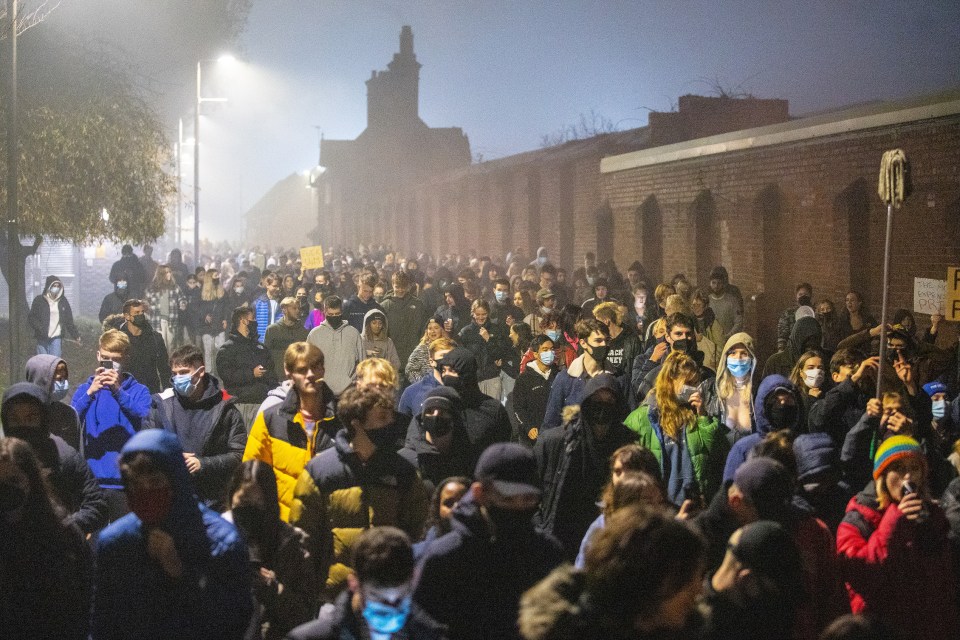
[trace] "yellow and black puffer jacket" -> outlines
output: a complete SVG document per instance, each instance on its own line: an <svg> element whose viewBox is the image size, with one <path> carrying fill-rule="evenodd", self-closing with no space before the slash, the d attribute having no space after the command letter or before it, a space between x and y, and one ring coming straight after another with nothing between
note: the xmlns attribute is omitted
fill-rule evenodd
<svg viewBox="0 0 960 640"><path fill-rule="evenodd" d="M367 529L379 526L394 526L403 530L415 540L422 534L427 514L429 498L418 472L412 464L392 450L378 450L364 463L353 450L346 431L342 429L336 436L333 447L324 451L309 462L297 482L290 522L308 533L315 545L313 550L320 563L320 575L327 575L325 598L332 600L343 587L350 572L350 558L355 540Z"/></svg>
<svg viewBox="0 0 960 640"><path fill-rule="evenodd" d="M335 416L334 395L324 382L323 387L323 397L328 399L325 415L314 431L312 439L308 439L304 418L299 409L299 397L295 388L291 388L282 403L269 408L257 416L251 429L243 455L243 461L256 459L272 465L276 477L280 506L280 518L288 523L297 480L309 460L318 453L332 446L334 437L341 425Z"/></svg>

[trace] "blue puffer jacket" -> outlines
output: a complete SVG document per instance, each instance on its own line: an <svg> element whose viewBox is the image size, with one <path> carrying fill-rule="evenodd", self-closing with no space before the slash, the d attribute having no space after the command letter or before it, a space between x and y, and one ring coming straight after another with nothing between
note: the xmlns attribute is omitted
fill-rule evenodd
<svg viewBox="0 0 960 640"><path fill-rule="evenodd" d="M768 376L761 381L754 403L754 433L742 438L734 443L727 457L723 478L723 482L732 481L737 468L746 461L750 450L764 438L764 436L774 429L765 411L764 403L768 395L775 389L779 387L788 389L796 395L796 390L793 384L785 377L778 374Z"/></svg>
<svg viewBox="0 0 960 640"><path fill-rule="evenodd" d="M83 455L102 488L116 489L123 488L119 473L118 460L121 449L134 434L140 430L142 421L150 413L151 397L148 387L138 382L130 373L124 373L118 390L115 394L108 389L102 389L91 395L86 394L93 381L92 376L78 387L73 396L71 403L83 424L83 431L81 441Z"/></svg>
<svg viewBox="0 0 960 640"><path fill-rule="evenodd" d="M97 546L95 594L92 621L92 639L241 639L253 612L247 548L235 527L199 502L194 493L178 440L173 434L154 428L137 434L122 449L121 460L141 451L150 455L170 481L173 491L172 507L160 524L149 528L133 512L114 522L101 533ZM154 528L171 535L184 570L179 580L169 577L147 551L147 538Z"/></svg>

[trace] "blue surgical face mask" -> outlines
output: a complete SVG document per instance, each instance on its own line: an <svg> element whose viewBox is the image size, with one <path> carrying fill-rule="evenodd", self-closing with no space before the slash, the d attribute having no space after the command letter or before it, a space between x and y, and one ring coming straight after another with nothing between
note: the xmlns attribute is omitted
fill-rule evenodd
<svg viewBox="0 0 960 640"><path fill-rule="evenodd" d="M556 344L560 337L560 331L556 329L550 329L545 331L545 334Z"/></svg>
<svg viewBox="0 0 960 640"><path fill-rule="evenodd" d="M946 401L942 399L940 400L932 400L932 414L935 419L941 419L945 416L946 410Z"/></svg>
<svg viewBox="0 0 960 640"><path fill-rule="evenodd" d="M541 361L544 365L549 366L555 361L555 353L552 349L548 351L538 353Z"/></svg>
<svg viewBox="0 0 960 640"><path fill-rule="evenodd" d="M508 296L508 292L498 290L494 292L495 298L498 303L503 303L507 300Z"/></svg>
<svg viewBox="0 0 960 640"><path fill-rule="evenodd" d="M69 380L66 379L54 381L52 392L52 399L55 401L60 401L65 397L69 389Z"/></svg>
<svg viewBox="0 0 960 640"><path fill-rule="evenodd" d="M174 375L172 379L172 385L176 392L184 396L190 396L197 386L192 381L194 373L189 373L185 374Z"/></svg>
<svg viewBox="0 0 960 640"><path fill-rule="evenodd" d="M410 614L412 597L407 595L398 605L394 606L368 599L366 601L362 614L372 634L378 634L388 636L397 633L403 628Z"/></svg>
<svg viewBox="0 0 960 640"><path fill-rule="evenodd" d="M743 360L728 355L726 363L728 371L734 376L738 378L742 378L750 373L752 362L750 359Z"/></svg>

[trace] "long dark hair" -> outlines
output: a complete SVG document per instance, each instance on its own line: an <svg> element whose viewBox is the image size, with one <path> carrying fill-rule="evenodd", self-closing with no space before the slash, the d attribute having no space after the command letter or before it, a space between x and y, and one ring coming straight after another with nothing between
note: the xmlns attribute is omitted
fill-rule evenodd
<svg viewBox="0 0 960 640"><path fill-rule="evenodd" d="M226 507L232 509L233 505L233 498L239 491L256 484L263 496L264 522L263 530L265 553L270 554L276 549L280 526L279 499L275 473L271 465L258 460L249 460L240 464L233 475L229 484L225 502Z"/></svg>
<svg viewBox="0 0 960 640"><path fill-rule="evenodd" d="M57 502L52 491L43 476L39 462L29 444L22 440L8 437L0 439L0 461L10 462L27 477L29 486L24 511L24 520L27 525L36 535L36 540L43 546L52 545L60 548L67 529L63 522L66 512Z"/></svg>

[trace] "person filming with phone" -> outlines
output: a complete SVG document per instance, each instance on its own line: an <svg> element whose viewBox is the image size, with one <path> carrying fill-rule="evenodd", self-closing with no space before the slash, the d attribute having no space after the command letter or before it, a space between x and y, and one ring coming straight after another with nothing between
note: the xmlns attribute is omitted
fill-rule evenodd
<svg viewBox="0 0 960 640"><path fill-rule="evenodd" d="M151 401L150 390L124 369L131 342L126 334L118 330L110 330L100 335L97 354L97 367L93 375L76 389L71 402L82 423L81 452L108 499L108 521L114 521L128 512L118 461L121 449L134 434L141 429L142 422L150 412Z"/></svg>

